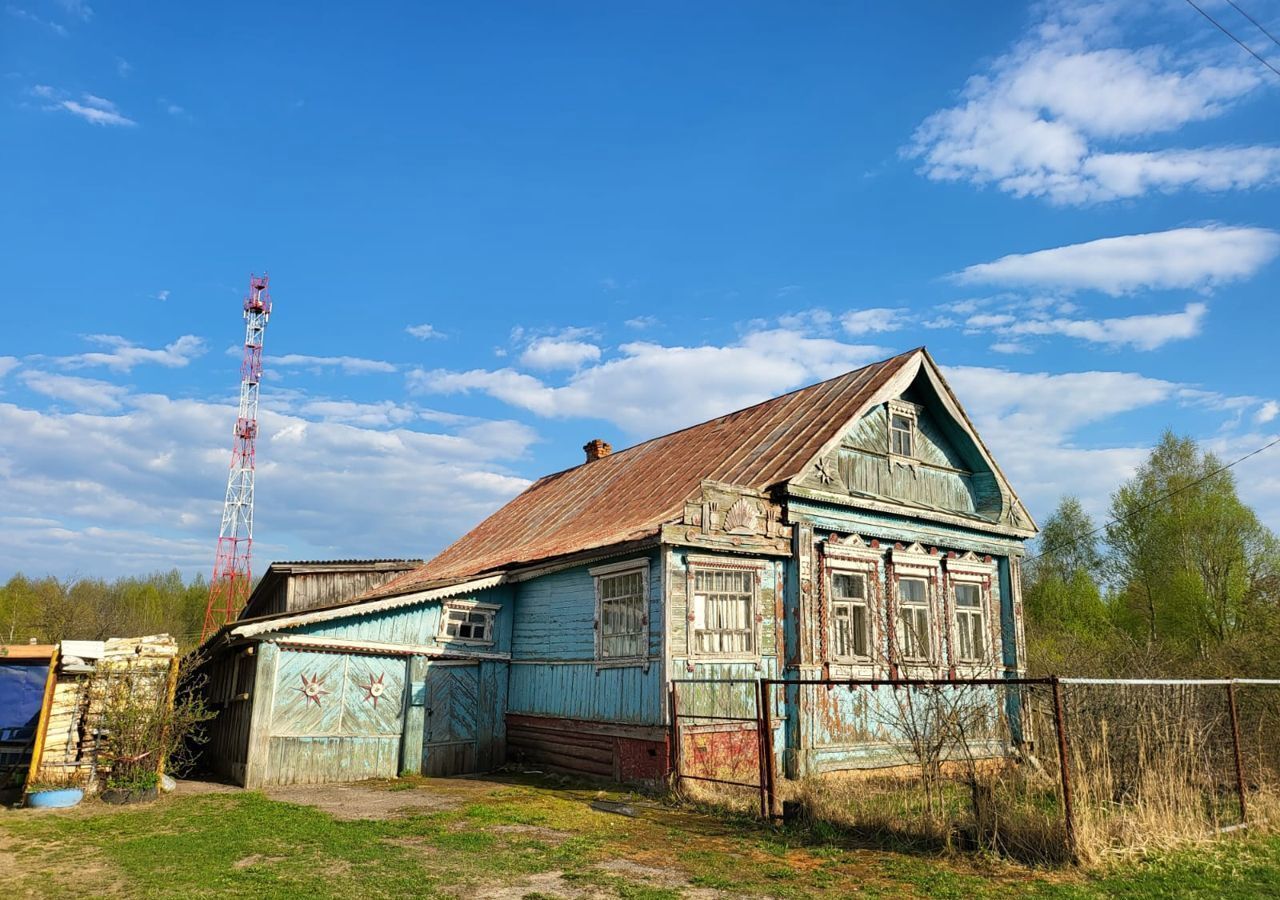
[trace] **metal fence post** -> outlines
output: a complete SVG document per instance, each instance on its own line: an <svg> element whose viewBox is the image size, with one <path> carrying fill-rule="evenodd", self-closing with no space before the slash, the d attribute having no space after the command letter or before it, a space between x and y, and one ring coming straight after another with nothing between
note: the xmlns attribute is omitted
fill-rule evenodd
<svg viewBox="0 0 1280 900"><path fill-rule="evenodd" d="M763 759L764 763L762 772L767 796L767 812L766 821L771 821L777 812L776 784L776 772L773 739L772 712L772 691L773 681L765 678L761 683L762 709L762 719L764 727L763 747L765 752Z"/></svg>
<svg viewBox="0 0 1280 900"><path fill-rule="evenodd" d="M1242 823L1247 823L1247 810L1245 786L1239 729L1239 723L1234 681L1229 681L1227 685L1227 695L1232 737L1236 782Z"/></svg>
<svg viewBox="0 0 1280 900"><path fill-rule="evenodd" d="M1055 725L1058 746L1065 827L1068 850L1074 857L1076 854L1075 827L1072 800L1070 770L1066 729L1066 719L1061 689L1060 679L1055 675L1052 679L1052 689Z"/></svg>
<svg viewBox="0 0 1280 900"><path fill-rule="evenodd" d="M758 770L760 814L762 819L767 822L770 816L769 800L767 784L766 741L766 726L765 709L763 699L764 689L762 680L757 680L755 693Z"/></svg>
<svg viewBox="0 0 1280 900"><path fill-rule="evenodd" d="M674 779L674 785L677 791L680 787L681 769L681 753L678 711L678 701L677 684L673 681L670 685L670 695L669 700L671 721L670 725L671 731L671 740L670 758L672 774Z"/></svg>

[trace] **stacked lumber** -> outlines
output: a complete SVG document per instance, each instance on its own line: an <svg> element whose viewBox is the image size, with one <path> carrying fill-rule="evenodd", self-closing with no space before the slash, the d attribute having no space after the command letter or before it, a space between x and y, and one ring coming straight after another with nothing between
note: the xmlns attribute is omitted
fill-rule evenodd
<svg viewBox="0 0 1280 900"><path fill-rule="evenodd" d="M33 780L54 781L77 776L89 791L96 788L98 739L100 735L100 721L107 691L113 679L129 676L134 690L142 689L160 699L167 693L171 667L178 654L178 643L166 633L132 638L112 638L101 642L101 649L87 646L95 642L66 642L69 648L86 656L67 655L68 665L59 667L45 730L45 741Z"/></svg>

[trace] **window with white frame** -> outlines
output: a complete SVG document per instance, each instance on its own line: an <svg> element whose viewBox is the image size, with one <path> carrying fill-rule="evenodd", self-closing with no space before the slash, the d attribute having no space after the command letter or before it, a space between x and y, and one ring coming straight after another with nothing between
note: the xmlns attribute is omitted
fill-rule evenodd
<svg viewBox="0 0 1280 900"><path fill-rule="evenodd" d="M870 619L867 594L867 580L865 574L857 573L833 572L831 578L830 604L831 650L833 659L837 661L853 661L870 660Z"/></svg>
<svg viewBox="0 0 1280 900"><path fill-rule="evenodd" d="M756 602L756 574L754 570L734 569L698 568L693 571L693 585L691 633L694 653L701 655L738 656L756 654L755 608Z"/></svg>
<svg viewBox="0 0 1280 900"><path fill-rule="evenodd" d="M896 621L899 650L903 660L915 662L932 660L928 581L922 578L901 577L897 584L897 604Z"/></svg>
<svg viewBox="0 0 1280 900"><path fill-rule="evenodd" d="M917 414L914 405L899 400L888 404L889 451L892 455L910 458L914 456L916 447Z"/></svg>
<svg viewBox="0 0 1280 900"><path fill-rule="evenodd" d="M648 649L647 601L645 593L645 574L641 568L629 571L597 576L597 592L599 600L599 659L607 660L647 657Z"/></svg>
<svg viewBox="0 0 1280 900"><path fill-rule="evenodd" d="M471 603L446 603L442 611L441 624L439 635L440 640L483 644L493 644L493 627L496 607Z"/></svg>
<svg viewBox="0 0 1280 900"><path fill-rule="evenodd" d="M982 588L978 583L956 582L954 586L954 609L956 642L956 659L960 662L974 663L984 661L987 654L985 618L982 600Z"/></svg>

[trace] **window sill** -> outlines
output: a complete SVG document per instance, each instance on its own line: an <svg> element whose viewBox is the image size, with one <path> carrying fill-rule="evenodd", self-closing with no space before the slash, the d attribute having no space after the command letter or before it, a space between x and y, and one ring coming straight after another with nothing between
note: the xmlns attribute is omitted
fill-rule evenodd
<svg viewBox="0 0 1280 900"><path fill-rule="evenodd" d="M636 667L641 668L646 672L649 670L652 660L644 657L633 657L631 658L605 659L597 659L594 664L597 672L602 670L628 668Z"/></svg>
<svg viewBox="0 0 1280 900"><path fill-rule="evenodd" d="M441 645L461 645L469 647L482 648L492 648L495 642L491 640L484 640L442 637L437 637L436 642Z"/></svg>

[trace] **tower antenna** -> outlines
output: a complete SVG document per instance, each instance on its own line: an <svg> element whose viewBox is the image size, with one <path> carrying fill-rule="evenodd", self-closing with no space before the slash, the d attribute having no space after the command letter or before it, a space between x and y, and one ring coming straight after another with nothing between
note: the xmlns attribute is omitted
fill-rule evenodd
<svg viewBox="0 0 1280 900"><path fill-rule="evenodd" d="M268 289L268 275L259 277L251 274L249 295L245 297L243 306L246 331L241 370L239 409L234 431L233 447L215 560L201 637L202 642L222 625L233 620L247 600L251 584L255 459L259 386L261 380L263 340L272 305Z"/></svg>

